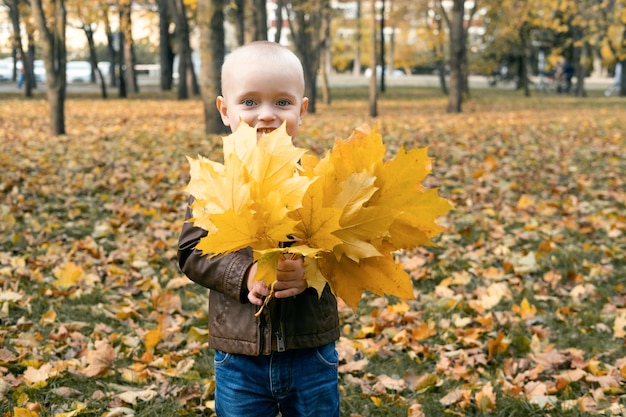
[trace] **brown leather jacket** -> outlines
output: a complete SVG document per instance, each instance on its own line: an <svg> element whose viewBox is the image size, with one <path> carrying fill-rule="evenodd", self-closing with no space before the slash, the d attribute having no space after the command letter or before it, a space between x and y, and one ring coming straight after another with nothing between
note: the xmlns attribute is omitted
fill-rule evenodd
<svg viewBox="0 0 626 417"><path fill-rule="evenodd" d="M247 272L253 263L252 249L247 248L234 253L212 257L202 255L200 251L195 249L197 242L208 233L186 221L183 226L178 245L178 262L183 273L193 281L209 289L209 347L230 353L250 355L268 354L272 351L316 347L338 340L340 334L336 299L327 285L320 298L314 289L310 288L299 295L288 299L273 299L258 318L254 316L258 307L248 302L246 280ZM186 220L192 215L189 208L186 215Z"/></svg>

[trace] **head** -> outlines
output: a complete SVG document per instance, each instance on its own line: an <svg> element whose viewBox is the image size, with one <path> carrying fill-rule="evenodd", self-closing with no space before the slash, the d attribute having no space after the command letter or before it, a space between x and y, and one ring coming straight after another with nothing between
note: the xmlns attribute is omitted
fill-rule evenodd
<svg viewBox="0 0 626 417"><path fill-rule="evenodd" d="M260 41L248 44L236 49L227 56L223 65L221 74L222 86L222 95L217 98L217 106L224 124L234 131L242 120L251 126L256 128L260 135L276 129L285 121L288 135L295 137L308 105L308 98L304 97L305 87L302 64L295 54L285 47L273 42Z"/></svg>

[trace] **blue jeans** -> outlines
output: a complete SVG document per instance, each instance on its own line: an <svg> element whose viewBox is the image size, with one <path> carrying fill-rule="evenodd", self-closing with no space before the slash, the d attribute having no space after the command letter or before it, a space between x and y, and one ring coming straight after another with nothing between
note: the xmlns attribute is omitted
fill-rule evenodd
<svg viewBox="0 0 626 417"><path fill-rule="evenodd" d="M254 356L238 355L215 351L214 364L216 384L215 399L217 417L275 417L280 410L283 417L340 417L338 377L338 356L334 343L316 348L274 352L270 355Z"/></svg>

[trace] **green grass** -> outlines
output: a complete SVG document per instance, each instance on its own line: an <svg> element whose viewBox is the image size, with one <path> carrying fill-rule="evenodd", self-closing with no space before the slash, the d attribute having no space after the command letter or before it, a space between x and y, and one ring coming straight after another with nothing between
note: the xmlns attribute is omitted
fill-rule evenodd
<svg viewBox="0 0 626 417"><path fill-rule="evenodd" d="M405 268L416 275L417 299L407 301L407 314L392 311L404 301L366 294L357 311L341 310L345 333L338 348L356 348L358 358L368 358L365 370L340 374L342 416L407 416L410 405L419 403L425 416L526 416L579 417L611 414L618 404L626 406L624 384L626 349L623 338L613 337L615 319L626 307L623 272L626 267L624 175L626 164L623 157L626 111L622 98L606 98L592 91L587 99L555 96L523 97L520 92L494 89L474 90L461 115L445 115L446 98L437 89L391 88L380 97L380 117L372 121L367 115L367 88L333 89L333 105L319 104L318 113L306 115L297 143L310 148L326 150L336 136L347 137L353 127L366 123L377 126L392 153L400 146L429 146L434 166L427 183L455 203L456 209L448 216L444 233L434 239L437 246L403 254L422 263ZM31 101L16 95L2 95L0 110L16 115L3 126L0 187L5 198L0 203L0 295L21 294L20 300L0 300L0 340L5 351L0 357L0 376L11 385L0 385L0 415L13 417L15 407L32 407L42 417L73 411L79 416L102 416L115 407L129 407L138 416L211 416L212 352L193 336L192 328L207 329L207 292L197 285L170 285L182 276L176 265L175 248L186 200L182 190L188 179L184 155L221 157L220 137L203 135L200 101L177 102L172 94L150 93L123 100L112 98L103 103L93 93L68 96L68 136L57 138L47 137L46 105L40 94ZM506 389L503 381L522 389L531 379L515 386L513 379L534 369L533 357L552 351L573 355L553 368L537 371L536 382L555 383L555 375L576 369L621 375L621 386L602 389L595 381L580 379L551 393L554 406L540 407L521 392ZM104 339L115 349L114 366L99 377L82 376L84 353ZM59 268L71 260L90 276L86 283L63 289L54 285ZM169 329L151 357L169 365L158 365L146 358L145 335L161 323ZM490 309L479 306L488 288L495 289L498 283L506 283L507 294ZM402 330L410 332L429 322L437 332L427 337L410 336L407 344L391 340ZM26 373L48 364L57 372L40 384L21 381ZM131 404L121 399L121 392L154 388L156 397ZM494 407L480 407L475 395L490 382L497 398ZM375 385L384 376L408 383L400 391ZM441 400L455 389L467 392L467 400L444 405ZM502 333L508 348L489 355L488 346ZM141 365L146 373L143 382L128 376L130 367ZM518 312L525 299L537 310L527 317ZM518 260L532 253L536 262L526 271ZM522 195L536 198L528 208L517 207ZM427 375L430 382L416 390L412 381ZM596 411L581 399L597 398ZM186 372L172 371L190 365Z"/></svg>

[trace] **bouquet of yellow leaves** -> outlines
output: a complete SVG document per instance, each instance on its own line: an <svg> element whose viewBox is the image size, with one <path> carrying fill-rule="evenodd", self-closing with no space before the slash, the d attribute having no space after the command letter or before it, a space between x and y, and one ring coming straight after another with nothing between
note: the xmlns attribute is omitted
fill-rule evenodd
<svg viewBox="0 0 626 417"><path fill-rule="evenodd" d="M196 159L189 158L191 180L185 190L196 198L191 207L193 224L209 232L196 247L206 255L213 256L251 247L258 265L257 278L271 287L276 280L276 268L280 254L287 253L303 255L307 281L320 295L326 285L352 308L356 308L364 290L413 299L413 286L409 276L394 260L393 251L433 244L430 239L443 230L435 221L453 208L450 202L438 195L437 189L425 189L421 183L432 170L426 147L407 151L402 147L393 159L384 161L386 147L377 131L355 130L347 140L336 139L333 148L321 159L294 145L284 126L257 139L257 130L242 122L236 131L223 139L224 164L200 156ZM293 243L290 247L282 247L285 241Z"/></svg>

